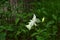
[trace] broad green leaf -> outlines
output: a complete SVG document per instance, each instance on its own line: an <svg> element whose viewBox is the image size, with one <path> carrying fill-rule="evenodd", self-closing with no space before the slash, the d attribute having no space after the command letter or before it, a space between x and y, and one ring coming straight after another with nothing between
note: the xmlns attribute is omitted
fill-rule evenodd
<svg viewBox="0 0 60 40"><path fill-rule="evenodd" d="M52 14L53 19L57 20L57 16L53 14L53 16Z"/></svg>
<svg viewBox="0 0 60 40"><path fill-rule="evenodd" d="M20 34L22 32L18 31L16 32L16 36Z"/></svg>
<svg viewBox="0 0 60 40"><path fill-rule="evenodd" d="M49 21L48 23L47 21L46 27L50 27L51 24L54 24L54 21Z"/></svg>
<svg viewBox="0 0 60 40"><path fill-rule="evenodd" d="M13 27L11 26L0 26L0 28L6 30L13 31Z"/></svg>
<svg viewBox="0 0 60 40"><path fill-rule="evenodd" d="M0 34L0 40L6 40L6 33L2 32Z"/></svg>
<svg viewBox="0 0 60 40"><path fill-rule="evenodd" d="M12 31L13 31L14 28L11 26L5 26L5 30Z"/></svg>
<svg viewBox="0 0 60 40"><path fill-rule="evenodd" d="M43 37L37 36L36 39L39 40L44 40L44 38Z"/></svg>
<svg viewBox="0 0 60 40"><path fill-rule="evenodd" d="M18 23L20 19L18 18L16 18L15 23L16 25Z"/></svg>
<svg viewBox="0 0 60 40"><path fill-rule="evenodd" d="M31 37L35 36L39 33L36 32L36 33L31 34Z"/></svg>

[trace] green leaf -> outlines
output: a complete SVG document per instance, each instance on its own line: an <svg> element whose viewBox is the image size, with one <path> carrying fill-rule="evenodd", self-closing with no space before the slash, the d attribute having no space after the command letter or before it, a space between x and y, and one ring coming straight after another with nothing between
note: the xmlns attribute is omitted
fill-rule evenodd
<svg viewBox="0 0 60 40"><path fill-rule="evenodd" d="M19 31L17 31L15 36L19 35L21 32Z"/></svg>
<svg viewBox="0 0 60 40"><path fill-rule="evenodd" d="M0 29L5 29L6 30L13 31L13 27L11 26L0 26Z"/></svg>
<svg viewBox="0 0 60 40"><path fill-rule="evenodd" d="M5 40L6 38L6 33L2 32L0 34L0 40Z"/></svg>
<svg viewBox="0 0 60 40"><path fill-rule="evenodd" d="M36 36L36 39L39 40L44 40L44 38L39 36Z"/></svg>
<svg viewBox="0 0 60 40"><path fill-rule="evenodd" d="M37 32L32 34L31 33L31 37L32 37L38 34Z"/></svg>
<svg viewBox="0 0 60 40"><path fill-rule="evenodd" d="M53 14L52 16L54 20L57 20L57 16Z"/></svg>
<svg viewBox="0 0 60 40"><path fill-rule="evenodd" d="M16 25L18 23L20 19L18 18L16 18L15 23Z"/></svg>
<svg viewBox="0 0 60 40"><path fill-rule="evenodd" d="M55 22L53 21L49 21L48 23L47 21L46 27L51 27L49 26Z"/></svg>
<svg viewBox="0 0 60 40"><path fill-rule="evenodd" d="M0 32L4 30L1 28L2 27L4 26L0 26L0 31Z"/></svg>
<svg viewBox="0 0 60 40"><path fill-rule="evenodd" d="M11 31L13 31L13 27L11 26L6 26L5 29Z"/></svg>
<svg viewBox="0 0 60 40"><path fill-rule="evenodd" d="M4 30L0 28L0 32Z"/></svg>

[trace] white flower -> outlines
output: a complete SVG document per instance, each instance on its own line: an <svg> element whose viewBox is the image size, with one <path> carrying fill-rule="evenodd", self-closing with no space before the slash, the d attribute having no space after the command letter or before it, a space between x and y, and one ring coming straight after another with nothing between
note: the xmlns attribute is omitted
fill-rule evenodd
<svg viewBox="0 0 60 40"><path fill-rule="evenodd" d="M30 20L29 24L25 26L30 30L31 30L32 26L35 26L33 25L37 26L36 22L40 22L40 20L36 18L36 15L34 13L32 20Z"/></svg>

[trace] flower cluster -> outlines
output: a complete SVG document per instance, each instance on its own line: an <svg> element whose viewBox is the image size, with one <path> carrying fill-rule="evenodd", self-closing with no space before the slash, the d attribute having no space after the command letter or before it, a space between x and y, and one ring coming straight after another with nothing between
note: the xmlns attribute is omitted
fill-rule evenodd
<svg viewBox="0 0 60 40"><path fill-rule="evenodd" d="M36 22L40 22L40 21L37 17L36 19L36 15L34 13L32 20L31 19L29 23L30 24L26 25L26 26L30 31L33 26L37 26Z"/></svg>

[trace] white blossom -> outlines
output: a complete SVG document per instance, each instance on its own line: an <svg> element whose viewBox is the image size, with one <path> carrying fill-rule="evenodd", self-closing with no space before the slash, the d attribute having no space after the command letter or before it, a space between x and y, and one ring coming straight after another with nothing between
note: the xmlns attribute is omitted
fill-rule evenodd
<svg viewBox="0 0 60 40"><path fill-rule="evenodd" d="M36 18L36 15L34 13L32 20L30 20L29 24L25 26L30 30L31 30L32 26L35 26L33 25L37 26L36 22L40 22L40 20Z"/></svg>

